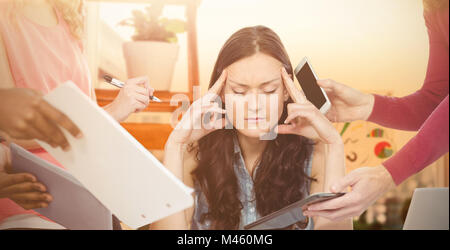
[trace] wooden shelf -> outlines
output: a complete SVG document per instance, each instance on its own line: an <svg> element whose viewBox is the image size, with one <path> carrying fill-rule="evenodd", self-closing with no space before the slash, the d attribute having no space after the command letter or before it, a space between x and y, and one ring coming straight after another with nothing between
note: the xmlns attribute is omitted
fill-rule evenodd
<svg viewBox="0 0 450 250"><path fill-rule="evenodd" d="M169 136L173 129L170 124L161 124L139 123L122 123L121 125L133 136L146 148L150 150L163 150L166 142Z"/></svg>
<svg viewBox="0 0 450 250"><path fill-rule="evenodd" d="M171 106L170 101L174 95L178 94L182 94L188 96L189 93L178 92L160 91L155 91L154 96L158 97L162 101L161 103L155 102L150 102L149 106L142 112L172 112L182 105L180 101L177 106ZM120 90L100 89L95 89L96 94L97 102L99 106L103 106L107 105L113 101L118 94Z"/></svg>

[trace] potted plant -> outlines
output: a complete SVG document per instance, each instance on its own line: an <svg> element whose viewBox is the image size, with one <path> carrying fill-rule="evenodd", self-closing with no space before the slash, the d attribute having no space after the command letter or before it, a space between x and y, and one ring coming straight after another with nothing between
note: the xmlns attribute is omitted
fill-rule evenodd
<svg viewBox="0 0 450 250"><path fill-rule="evenodd" d="M173 73L179 50L177 34L185 31L185 21L176 19L161 18L162 11L165 5L161 2L157 2L146 8L146 11L134 10L132 18L124 20L119 25L131 26L135 28L135 33L132 37L133 41L124 43L123 48L126 64L128 76L130 78L141 76L148 76L152 87L158 90L170 90Z"/></svg>

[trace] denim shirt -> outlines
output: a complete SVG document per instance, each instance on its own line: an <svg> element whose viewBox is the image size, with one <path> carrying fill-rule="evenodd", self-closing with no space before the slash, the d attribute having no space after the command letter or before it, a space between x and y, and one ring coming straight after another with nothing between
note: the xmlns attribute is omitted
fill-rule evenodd
<svg viewBox="0 0 450 250"><path fill-rule="evenodd" d="M236 137L234 137L234 170L237 177L240 190L239 199L243 206L241 213L239 228L241 230L247 225L257 220L261 217L256 208L256 202L253 187L253 180L246 167L240 148L239 143ZM211 223L207 218L202 224L200 217L208 212L208 203L200 187L197 183L194 183L195 196L194 205L194 211L191 224L191 229L196 230L206 230L210 229ZM306 174L311 177L312 160L312 156L307 163ZM314 226L312 220L310 219L305 229L306 230L312 230ZM305 196L309 195L309 186L303 191ZM298 218L300 221L302 211L300 207L298 210ZM257 165L254 171L256 173L258 167Z"/></svg>

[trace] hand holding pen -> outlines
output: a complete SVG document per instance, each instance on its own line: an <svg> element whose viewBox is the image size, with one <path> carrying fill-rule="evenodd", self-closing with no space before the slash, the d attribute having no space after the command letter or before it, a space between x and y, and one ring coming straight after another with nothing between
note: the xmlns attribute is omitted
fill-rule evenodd
<svg viewBox="0 0 450 250"><path fill-rule="evenodd" d="M126 84L121 81L111 77L112 76L105 75L104 78L106 82L111 84L119 88L121 88ZM152 95L150 95L150 99L153 101L158 102L163 102L160 99Z"/></svg>
<svg viewBox="0 0 450 250"><path fill-rule="evenodd" d="M153 96L154 89L150 87L148 77L140 77L127 80L126 83L124 83L118 80L108 76L104 76L105 80L109 83L120 88L119 93L112 103L105 107L104 107L106 111L110 113L114 118L120 122L125 120L130 114L135 112L139 112L143 110L148 106L151 99L158 102L162 102L159 99Z"/></svg>

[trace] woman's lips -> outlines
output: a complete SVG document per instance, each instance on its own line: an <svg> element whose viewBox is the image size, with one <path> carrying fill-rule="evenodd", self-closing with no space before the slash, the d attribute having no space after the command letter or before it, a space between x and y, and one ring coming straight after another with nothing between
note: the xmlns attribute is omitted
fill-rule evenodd
<svg viewBox="0 0 450 250"><path fill-rule="evenodd" d="M266 120L263 118L257 117L259 118L245 118L245 122L246 121L249 123L256 123Z"/></svg>

